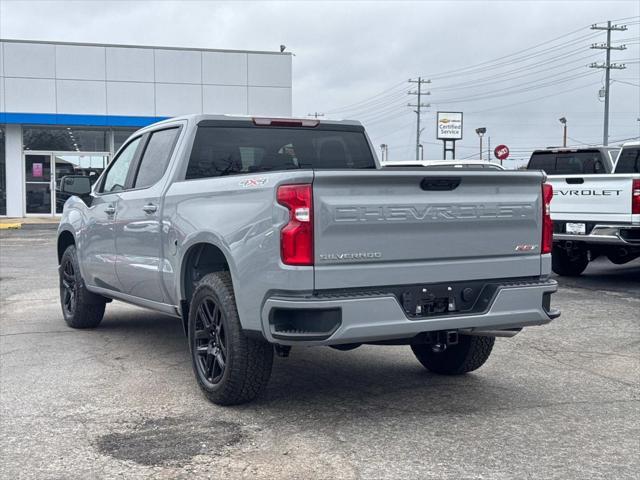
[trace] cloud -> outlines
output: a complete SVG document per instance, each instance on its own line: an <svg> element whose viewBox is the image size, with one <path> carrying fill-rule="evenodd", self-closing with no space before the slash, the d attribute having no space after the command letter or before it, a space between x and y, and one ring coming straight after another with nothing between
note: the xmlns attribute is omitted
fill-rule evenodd
<svg viewBox="0 0 640 480"><path fill-rule="evenodd" d="M376 97L356 110L339 112L341 116L360 116L368 126L374 143L389 143L391 158L410 158L415 149L415 116L405 104L416 99L403 94L412 86L400 82L421 75L426 77L501 57L581 28L590 35L589 24L607 20L606 15L618 18L640 15L640 3L632 1L608 1L606 10L601 1L586 2L568 1L467 1L309 2L117 1L0 1L0 36L10 38L234 49L275 50L283 43L294 53L294 111L297 115L334 110L367 99L396 84L394 96ZM603 41L603 35L575 42L574 53L559 61L525 71L522 77L493 85L488 80L473 86L473 81L514 69L509 64L477 74L464 73L432 81L432 95L424 99L434 106L423 116L425 157L441 157L441 148L435 138L435 112L438 108L465 111L465 139L459 143L458 157L475 153L477 142L472 128L486 126L493 143L506 143L523 158L532 147L559 143L561 136L560 115L569 118L569 136L587 143L598 141L602 130L602 104L596 96L602 82L600 73L543 88L507 94L522 87L589 73L585 63L575 62L576 57L592 55L593 60L604 59L601 51L588 50L591 41ZM616 82L612 88L611 138L640 135L640 87ZM638 27L637 22L613 38L631 38L626 52L614 52L614 58L638 59ZM624 71L614 72L613 78L639 84L639 67L637 62ZM566 48L535 57L523 65L551 59L572 49ZM498 88L506 94L479 101L472 100ZM468 87L447 91L452 85L469 82ZM582 30L566 38L567 43L583 35ZM443 100L471 99L444 105Z"/></svg>

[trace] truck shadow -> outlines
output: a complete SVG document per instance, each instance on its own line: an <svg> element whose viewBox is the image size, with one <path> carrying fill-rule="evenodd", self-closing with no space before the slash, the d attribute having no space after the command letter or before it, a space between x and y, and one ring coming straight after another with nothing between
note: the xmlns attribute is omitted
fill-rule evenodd
<svg viewBox="0 0 640 480"><path fill-rule="evenodd" d="M603 258L598 258L588 266L584 273L577 277L562 277L554 274L553 276L559 283L562 286L592 289L596 288L613 291L627 292L636 292L640 284L640 258L623 265L615 265Z"/></svg>
<svg viewBox="0 0 640 480"><path fill-rule="evenodd" d="M352 415L356 418L364 417L433 415L446 414L469 414L478 412L540 407L550 402L544 393L523 382L517 383L505 378L490 361L476 372L461 376L441 376L430 373L419 364L408 347L398 346L393 347L363 346L358 351L340 352L324 347L292 352L293 358L279 359L274 366L273 376L264 396L257 400L256 406L271 412L286 415L296 414L302 416L336 417L336 421L344 421L343 415Z"/></svg>
<svg viewBox="0 0 640 480"><path fill-rule="evenodd" d="M508 368L502 359L490 358L486 365L475 373L457 377L438 376L426 371L414 357L408 346L363 346L353 351L342 352L326 347L294 348L289 358L275 357L271 380L262 396L251 403L231 409L271 417L287 417L290 421L311 422L334 418L342 423L352 415L354 420L378 417L386 415L403 416L451 414L471 414L476 412L534 408L540 408L553 402L551 394L530 383L515 381L500 370ZM181 383L177 387L193 398L196 408L221 408L210 404L200 393L192 372L188 346L179 320L141 311L135 315L122 311L109 316L98 330L110 338L112 345L117 342L119 354L125 354L128 362L143 361L160 380L167 372L167 367L171 368L171 378Z"/></svg>

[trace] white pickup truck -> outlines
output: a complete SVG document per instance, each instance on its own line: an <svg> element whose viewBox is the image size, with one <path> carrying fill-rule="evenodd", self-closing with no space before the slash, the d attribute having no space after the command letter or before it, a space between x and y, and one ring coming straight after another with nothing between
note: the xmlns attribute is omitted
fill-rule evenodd
<svg viewBox="0 0 640 480"><path fill-rule="evenodd" d="M595 174L589 172L570 174L554 174L549 171L548 182L553 186L554 198L551 204L551 214L554 225L552 267L556 274L570 276L580 275L594 258L603 255L616 264L623 264L640 257L640 141L624 144L614 164L612 173ZM535 151L527 168L534 169L540 162L540 153Z"/></svg>

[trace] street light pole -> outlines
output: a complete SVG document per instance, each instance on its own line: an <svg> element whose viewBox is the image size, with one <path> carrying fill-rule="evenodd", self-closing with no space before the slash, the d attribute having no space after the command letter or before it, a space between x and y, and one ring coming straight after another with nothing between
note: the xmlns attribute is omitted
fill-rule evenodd
<svg viewBox="0 0 640 480"><path fill-rule="evenodd" d="M476 132L479 137L480 141L480 160L484 159L483 158L483 137L486 132L486 127L479 127L481 128L476 128Z"/></svg>
<svg viewBox="0 0 640 480"><path fill-rule="evenodd" d="M566 147L567 145L567 120L565 117L561 117L559 120L560 122L563 126L563 147Z"/></svg>
<svg viewBox="0 0 640 480"><path fill-rule="evenodd" d="M388 151L388 145L386 144L382 144L380 145L381 151L381 160L383 163L387 161Z"/></svg>

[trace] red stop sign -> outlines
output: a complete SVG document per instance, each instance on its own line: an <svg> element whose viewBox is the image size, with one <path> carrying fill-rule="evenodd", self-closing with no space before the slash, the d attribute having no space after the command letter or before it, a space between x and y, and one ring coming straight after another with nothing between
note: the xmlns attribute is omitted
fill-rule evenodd
<svg viewBox="0 0 640 480"><path fill-rule="evenodd" d="M505 145L500 144L502 145L499 145L495 148L494 153L495 157L501 161L505 160L508 158L509 154L509 148Z"/></svg>

